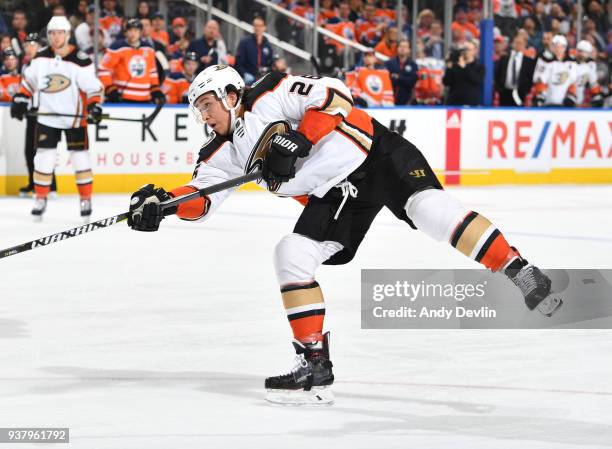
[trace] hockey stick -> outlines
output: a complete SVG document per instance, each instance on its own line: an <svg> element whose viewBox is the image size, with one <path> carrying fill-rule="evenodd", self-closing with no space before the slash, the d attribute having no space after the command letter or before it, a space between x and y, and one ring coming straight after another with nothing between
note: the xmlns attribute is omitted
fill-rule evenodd
<svg viewBox="0 0 612 449"><path fill-rule="evenodd" d="M127 220L130 212L125 212L120 214L50 235L9 248L0 251L0 259L34 249L42 246L46 246L63 240L81 235L89 232L108 227L120 222ZM160 204L162 211L191 200L241 185L259 179L261 176L259 171L253 173L247 174L212 186L203 188L192 193L165 201Z"/></svg>
<svg viewBox="0 0 612 449"><path fill-rule="evenodd" d="M163 105L162 103L157 103L155 108L152 113L148 116L140 119L119 117L113 117L108 114L102 114L102 120L110 120L115 121L134 122L143 123L146 125L150 125L162 109ZM81 119L89 117L86 115L75 115L71 114L51 113L29 112L25 115L35 117L41 116L77 118Z"/></svg>

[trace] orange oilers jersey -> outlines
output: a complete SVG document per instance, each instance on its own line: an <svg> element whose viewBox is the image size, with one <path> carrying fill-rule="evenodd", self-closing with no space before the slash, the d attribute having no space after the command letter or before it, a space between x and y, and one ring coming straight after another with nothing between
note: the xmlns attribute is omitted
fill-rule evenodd
<svg viewBox="0 0 612 449"><path fill-rule="evenodd" d="M191 83L182 72L178 73L175 72L170 74L165 80L162 86L162 90L166 96L169 103L173 104L187 102L183 100L187 98L188 91Z"/></svg>
<svg viewBox="0 0 612 449"><path fill-rule="evenodd" d="M112 39L114 39L121 35L122 29L122 18L114 15L109 15L99 19L100 26L108 32Z"/></svg>
<svg viewBox="0 0 612 449"><path fill-rule="evenodd" d="M362 19L358 19L355 25L356 35L358 40L363 43L364 41L369 42L374 42L379 40L382 36L382 31L377 30L378 22L374 21L367 21Z"/></svg>
<svg viewBox="0 0 612 449"><path fill-rule="evenodd" d="M159 79L156 66L154 49L142 40L138 48L130 46L125 40L118 40L107 51L100 65L98 74L107 92L118 89L126 100L146 102L151 101L151 91L159 89Z"/></svg>
<svg viewBox="0 0 612 449"><path fill-rule="evenodd" d="M392 9L386 8L377 8L375 15L377 18L382 19L388 21L395 21L396 19L396 11Z"/></svg>
<svg viewBox="0 0 612 449"><path fill-rule="evenodd" d="M152 31L151 34L151 38L160 42L165 46L167 47L169 45L170 41L168 32L167 32L163 30L159 31Z"/></svg>
<svg viewBox="0 0 612 449"><path fill-rule="evenodd" d="M21 80L21 75L17 73L2 73L0 76L0 101L5 102L9 102L15 94L19 92Z"/></svg>
<svg viewBox="0 0 612 449"><path fill-rule="evenodd" d="M437 104L441 102L442 90L442 80L444 72L444 61L429 57L427 58L420 58L415 61L419 68L415 90L415 97L418 104Z"/></svg>
<svg viewBox="0 0 612 449"><path fill-rule="evenodd" d="M328 30L345 38L354 41L356 36L354 22L340 22L335 24L328 24L324 26ZM338 41L327 37L325 37L326 42L330 43L336 46L339 51L344 50L344 45Z"/></svg>
<svg viewBox="0 0 612 449"><path fill-rule="evenodd" d="M369 107L382 106L394 106L393 88L389 72L385 69L368 69L364 67L358 67L352 72L347 72L346 84L349 86L354 97L359 97L366 101Z"/></svg>

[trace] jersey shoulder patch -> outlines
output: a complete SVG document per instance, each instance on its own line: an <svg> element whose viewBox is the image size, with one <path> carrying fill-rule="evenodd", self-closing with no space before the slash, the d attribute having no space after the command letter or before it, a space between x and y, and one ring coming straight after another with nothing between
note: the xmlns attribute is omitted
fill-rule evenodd
<svg viewBox="0 0 612 449"><path fill-rule="evenodd" d="M250 112L253 106L259 97L275 89L288 75L280 72L269 72L269 73L252 85L250 89L246 93L244 100L245 109Z"/></svg>
<svg viewBox="0 0 612 449"><path fill-rule="evenodd" d="M215 132L212 132L207 141L203 145L200 150L198 159L197 163L205 162L209 160L212 156L224 143L228 141L227 137L217 135Z"/></svg>
<svg viewBox="0 0 612 449"><path fill-rule="evenodd" d="M52 58L55 56L54 55L49 47L47 46L48 47L44 47L38 50L37 55L36 53L35 58L44 57L48 58Z"/></svg>
<svg viewBox="0 0 612 449"><path fill-rule="evenodd" d="M91 59L85 52L75 49L67 55L64 59L66 61L71 62L79 66L84 67L88 66L93 63Z"/></svg>

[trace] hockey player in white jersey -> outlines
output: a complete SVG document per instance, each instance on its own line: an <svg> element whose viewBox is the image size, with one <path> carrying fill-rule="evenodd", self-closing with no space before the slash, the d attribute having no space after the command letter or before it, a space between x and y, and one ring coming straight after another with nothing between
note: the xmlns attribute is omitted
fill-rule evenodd
<svg viewBox="0 0 612 449"><path fill-rule="evenodd" d="M603 98L597 75L597 69L595 61L591 58L593 51L593 46L588 40L582 40L577 44L576 51L577 72L576 93L577 102L578 106L602 107L603 103ZM587 103L587 97L587 92L589 100Z"/></svg>
<svg viewBox="0 0 612 449"><path fill-rule="evenodd" d="M265 385L269 401L283 403L328 403L334 400L329 387L334 380L329 352L329 333L322 332L325 307L322 290L314 277L320 264L345 264L352 259L376 215L385 205L399 219L437 240L444 241L491 270L505 273L522 291L528 308L550 315L561 305L560 300L549 295L551 282L538 268L527 263L488 219L466 207L444 190L421 152L409 142L352 105L349 89L338 79L288 75L272 72L248 89L236 71L228 66L211 66L199 74L190 86L189 101L196 118L205 123L214 131L201 150L192 181L169 192L148 184L132 195L128 225L137 231L156 231L165 215L174 214L185 220L198 221L208 218L231 192L224 191L184 203L162 214L159 205L162 201L254 171L262 170L261 183L278 196L294 197L305 205L292 233L283 237L274 250L274 265L284 306L293 332L297 364L288 374L266 378Z"/></svg>
<svg viewBox="0 0 612 449"><path fill-rule="evenodd" d="M67 146L75 173L77 187L80 195L80 214L87 220L91 214L91 200L93 179L90 156L88 151L89 143L87 131L87 123L98 123L102 116L102 111L98 104L102 101L102 85L96 76L93 64L89 56L79 51L69 43L71 25L65 16L56 16L51 18L47 26L47 35L49 46L40 50L24 72L19 95L15 95L11 108L11 115L20 120L26 115L30 97L37 95L39 104L37 121L36 144L36 155L34 159L34 175L35 203L31 213L39 220L45 212L56 159L57 146L63 132L66 136ZM87 116L86 120L77 116Z"/></svg>
<svg viewBox="0 0 612 449"><path fill-rule="evenodd" d="M537 63L534 75L535 93L534 105L539 106L554 106L575 107L577 104L576 92L577 72L577 66L576 62L567 52L568 43L566 38L561 35L555 35L552 40L551 49L553 58L550 60L544 55Z"/></svg>

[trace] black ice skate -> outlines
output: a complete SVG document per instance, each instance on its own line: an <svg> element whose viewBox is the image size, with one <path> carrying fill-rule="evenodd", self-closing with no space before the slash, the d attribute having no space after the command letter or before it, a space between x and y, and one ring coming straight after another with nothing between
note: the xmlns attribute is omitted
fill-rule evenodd
<svg viewBox="0 0 612 449"><path fill-rule="evenodd" d="M551 280L537 267L530 264L519 256L506 267L505 273L510 279L521 291L525 299L525 303L530 310L536 308L544 315L550 317L563 303L561 298L552 294L551 289Z"/></svg>
<svg viewBox="0 0 612 449"><path fill-rule="evenodd" d="M42 221L42 217L44 213L46 210L47 203L47 199L45 198L35 198L34 206L31 212L32 216L34 217L35 221Z"/></svg>
<svg viewBox="0 0 612 449"><path fill-rule="evenodd" d="M92 211L92 207L91 200L89 199L81 199L80 202L80 214L84 221L87 223L89 222Z"/></svg>
<svg viewBox="0 0 612 449"><path fill-rule="evenodd" d="M311 343L304 343L294 340L293 344L296 351L296 364L289 374L266 378L265 387L267 391L266 399L271 402L290 405L309 404L331 404L335 400L330 388L334 380L332 369L332 363L329 359L329 331L323 337L322 341Z"/></svg>
<svg viewBox="0 0 612 449"><path fill-rule="evenodd" d="M34 191L34 186L30 184L20 188L19 191L19 196L23 198L24 198L28 197L32 195Z"/></svg>

